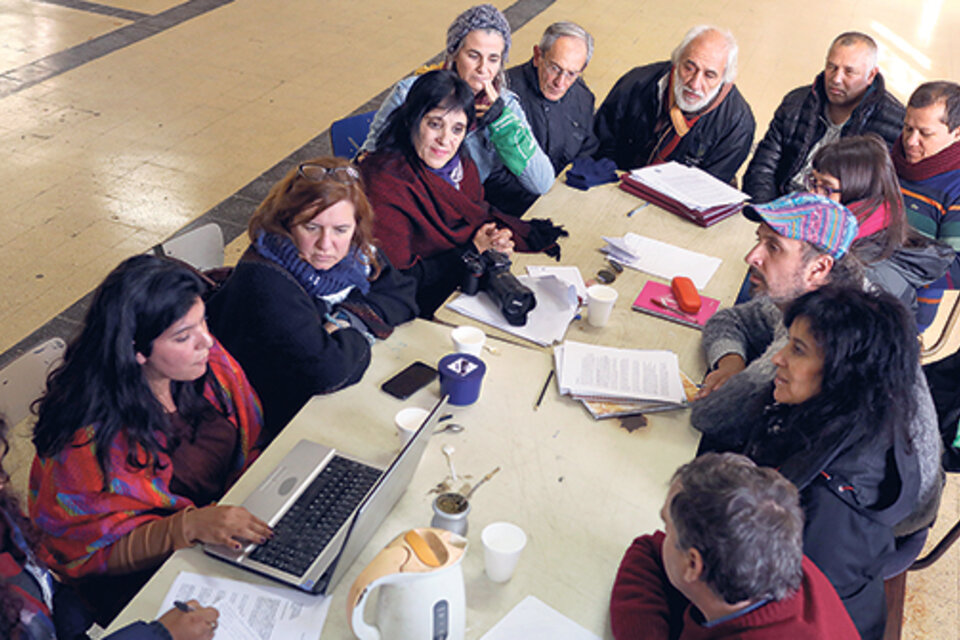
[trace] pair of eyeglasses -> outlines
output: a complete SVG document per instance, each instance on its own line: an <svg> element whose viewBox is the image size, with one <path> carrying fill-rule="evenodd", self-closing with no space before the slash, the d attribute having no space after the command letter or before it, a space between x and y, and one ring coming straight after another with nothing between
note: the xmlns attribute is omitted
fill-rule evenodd
<svg viewBox="0 0 960 640"><path fill-rule="evenodd" d="M314 163L303 163L298 166L298 175L306 180L314 182L319 182L328 178L343 183L349 183L360 179L360 175L357 169L351 166L342 166L330 168Z"/></svg>
<svg viewBox="0 0 960 640"><path fill-rule="evenodd" d="M551 76L562 76L566 81L573 82L581 75L582 71L572 71L566 70L553 62L547 60L547 69Z"/></svg>
<svg viewBox="0 0 960 640"><path fill-rule="evenodd" d="M812 173L806 173L804 180L804 184L807 190L816 194L828 197L841 194L842 190L840 189L834 188L821 181L818 181Z"/></svg>

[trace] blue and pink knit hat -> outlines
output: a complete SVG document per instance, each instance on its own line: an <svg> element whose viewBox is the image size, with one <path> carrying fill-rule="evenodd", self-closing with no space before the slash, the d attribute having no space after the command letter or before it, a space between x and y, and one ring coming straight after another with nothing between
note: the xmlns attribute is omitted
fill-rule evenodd
<svg viewBox="0 0 960 640"><path fill-rule="evenodd" d="M844 206L828 198L810 193L803 192L790 194L764 204L746 206L743 210L744 216L756 222L766 222L779 236L804 241L819 247L834 258L838 260L846 254L857 234L858 224L854 215Z"/></svg>

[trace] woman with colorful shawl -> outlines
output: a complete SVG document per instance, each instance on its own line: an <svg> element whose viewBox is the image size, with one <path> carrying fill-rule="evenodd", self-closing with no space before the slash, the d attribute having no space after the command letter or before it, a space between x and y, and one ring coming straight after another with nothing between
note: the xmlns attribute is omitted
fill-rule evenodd
<svg viewBox="0 0 960 640"><path fill-rule="evenodd" d="M35 527L22 515L17 498L7 484L9 479L1 464L8 449L5 420L0 415L0 637L12 640L48 640L84 638L93 621L70 587L56 581L37 555L39 541ZM214 636L219 614L215 608L203 608L196 600L188 602L190 611L173 608L152 622L135 622L105 637L105 640L208 640Z"/></svg>
<svg viewBox="0 0 960 640"><path fill-rule="evenodd" d="M201 278L183 264L151 256L136 256L121 263L97 289L80 336L68 347L63 364L50 375L45 395L40 400L33 440L37 451L30 475L30 517L42 534L43 561L65 579L82 582L99 620L109 620L170 553L198 542L241 547L241 541L261 541L271 534L268 526L241 507L221 507L214 504L252 460L262 421L259 401L238 364L207 331Z"/></svg>
<svg viewBox="0 0 960 640"><path fill-rule="evenodd" d="M367 194L376 213L374 231L383 251L398 269L413 276L417 282L417 302L422 317L431 318L434 312L465 278L468 272L463 257L469 253L476 254L492 249L509 255L513 251L545 251L559 257L558 237L567 234L546 220L524 221L499 213L485 202L483 188L475 165L461 144L475 117L473 93L468 85L452 71L436 70L420 76L412 86L405 102L391 114L381 134L376 151L361 162L360 169L368 188Z"/></svg>
<svg viewBox="0 0 960 640"><path fill-rule="evenodd" d="M387 339L394 327L417 316L414 279L399 273L373 243L373 211L365 194L359 172L344 159L328 157L310 160L295 167L273 187L252 216L248 230L251 243L225 284L209 302L211 329L243 366L263 402L265 416L264 443L273 438L313 395L332 392L359 381L370 363L371 346L375 338Z"/></svg>

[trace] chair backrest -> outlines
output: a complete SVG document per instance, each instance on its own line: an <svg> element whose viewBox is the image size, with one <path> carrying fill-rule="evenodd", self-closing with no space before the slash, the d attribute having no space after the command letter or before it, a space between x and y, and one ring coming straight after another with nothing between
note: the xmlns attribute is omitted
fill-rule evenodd
<svg viewBox="0 0 960 640"><path fill-rule="evenodd" d="M224 243L223 234L218 224L214 223L209 223L172 238L154 248L164 255L181 260L201 271L217 268L223 266L224 260Z"/></svg>
<svg viewBox="0 0 960 640"><path fill-rule="evenodd" d="M921 361L925 366L956 352L960 346L960 292L953 290L948 290L943 293L942 300L938 306L935 318L921 336Z"/></svg>
<svg viewBox="0 0 960 640"><path fill-rule="evenodd" d="M7 440L9 449L2 465L10 477L10 486L20 501L21 507L25 509L29 472L35 453L32 441L33 418L30 414L30 404L41 396L45 388L47 375L61 362L67 345L61 338L52 338L37 345L0 371L0 412L5 417L8 427Z"/></svg>
<svg viewBox="0 0 960 640"><path fill-rule="evenodd" d="M335 156L351 159L356 155L366 138L376 111L359 114L335 121L330 128L331 147Z"/></svg>
<svg viewBox="0 0 960 640"><path fill-rule="evenodd" d="M61 362L67 345L61 338L52 338L37 345L8 365L0 373L0 412L6 419L8 425L15 425L25 419L29 414L31 403L43 393L48 373Z"/></svg>

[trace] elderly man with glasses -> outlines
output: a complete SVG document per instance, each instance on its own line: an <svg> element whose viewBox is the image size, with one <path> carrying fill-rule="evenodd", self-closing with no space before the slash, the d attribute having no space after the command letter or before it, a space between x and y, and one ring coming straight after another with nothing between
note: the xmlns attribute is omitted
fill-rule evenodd
<svg viewBox="0 0 960 640"><path fill-rule="evenodd" d="M581 77L593 54L594 42L592 36L580 26L571 22L556 22L546 29L539 44L533 47L533 57L524 64L513 67L506 72L510 88L519 98L537 142L549 158L557 175L577 157L593 155L599 145L593 133L594 96ZM494 171L484 184L486 199L498 209L511 215L520 216L534 203L539 195L524 188L513 174L503 168Z"/></svg>
<svg viewBox="0 0 960 640"><path fill-rule="evenodd" d="M750 151L755 129L755 122L750 107L735 85L738 46L731 33L711 26L698 26L689 30L669 60L635 68L619 79L595 115L594 130L601 146L595 157L613 159L621 170L626 170L671 161L700 168L724 182L731 182Z"/></svg>

